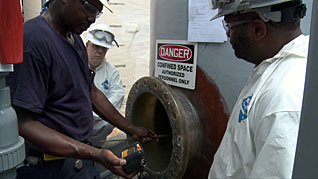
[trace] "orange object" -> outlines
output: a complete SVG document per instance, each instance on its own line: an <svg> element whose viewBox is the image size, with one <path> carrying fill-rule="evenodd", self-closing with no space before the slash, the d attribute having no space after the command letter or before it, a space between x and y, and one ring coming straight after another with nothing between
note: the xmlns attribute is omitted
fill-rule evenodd
<svg viewBox="0 0 318 179"><path fill-rule="evenodd" d="M21 9L20 0L10 0L6 1L0 1L0 64L15 64L23 62L23 22Z"/></svg>

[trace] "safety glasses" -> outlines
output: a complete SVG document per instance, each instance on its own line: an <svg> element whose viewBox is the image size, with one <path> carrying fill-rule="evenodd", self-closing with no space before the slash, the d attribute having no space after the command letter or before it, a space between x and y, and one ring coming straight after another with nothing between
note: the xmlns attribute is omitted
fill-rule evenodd
<svg viewBox="0 0 318 179"><path fill-rule="evenodd" d="M81 0L81 1L83 5L85 10L89 16L95 16L97 18L101 16L102 14L101 10L100 12L99 9L90 3L86 0Z"/></svg>
<svg viewBox="0 0 318 179"><path fill-rule="evenodd" d="M95 38L101 41L104 41L109 44L112 44L113 40L115 42L117 47L119 47L118 43L115 41L117 40L115 40L113 35L107 32L99 30L94 30L96 31L92 31L90 32L94 37Z"/></svg>
<svg viewBox="0 0 318 179"><path fill-rule="evenodd" d="M234 28L234 27L242 24L246 24L251 22L253 20L244 20L233 22L228 22L230 23L226 22L223 18L222 23L224 28L226 32L228 32Z"/></svg>

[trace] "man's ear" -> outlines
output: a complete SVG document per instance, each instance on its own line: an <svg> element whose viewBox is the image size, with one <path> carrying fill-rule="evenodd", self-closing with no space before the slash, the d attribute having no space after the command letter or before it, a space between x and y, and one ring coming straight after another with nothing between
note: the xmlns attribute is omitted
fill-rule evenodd
<svg viewBox="0 0 318 179"><path fill-rule="evenodd" d="M254 40L257 41L261 40L266 37L267 33L267 28L265 22L260 19L256 19L251 22L253 26Z"/></svg>

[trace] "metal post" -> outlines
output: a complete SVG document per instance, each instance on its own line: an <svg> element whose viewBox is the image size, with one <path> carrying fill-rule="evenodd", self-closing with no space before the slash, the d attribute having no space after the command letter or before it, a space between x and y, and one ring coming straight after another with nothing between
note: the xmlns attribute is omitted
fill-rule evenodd
<svg viewBox="0 0 318 179"><path fill-rule="evenodd" d="M318 142L317 140L318 132L317 128L318 124L317 116L318 96L318 85L317 81L318 71L318 10L318 1L313 1L312 16L310 36L310 45L308 55L307 71L303 103L302 109L302 113L300 125L297 148L293 173L293 178L318 178L317 162L318 164L318 157L317 153L318 149Z"/></svg>
<svg viewBox="0 0 318 179"><path fill-rule="evenodd" d="M24 161L25 157L24 139L20 136L19 137L17 116L14 110L11 106L10 89L6 86L5 77L8 73L13 71L13 64L22 63L23 39L23 27L21 11L21 5L19 0L12 1L0 1L0 17L7 17L5 18L0 18L0 92L0 179L13 179L16 175L16 167Z"/></svg>
<svg viewBox="0 0 318 179"><path fill-rule="evenodd" d="M9 87L5 87L5 76L7 73L6 69L12 69L8 67L13 65L6 65L0 64L0 128L1 126L0 135L0 178L15 178L16 172L15 168L25 159L25 154L24 139L18 135L18 127L17 118L16 114L14 110L11 106L10 97L10 92Z"/></svg>

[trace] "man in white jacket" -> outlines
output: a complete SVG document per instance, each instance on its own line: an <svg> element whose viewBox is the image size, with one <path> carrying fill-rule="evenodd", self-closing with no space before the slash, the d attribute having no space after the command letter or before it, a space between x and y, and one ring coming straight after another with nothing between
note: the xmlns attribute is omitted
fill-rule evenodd
<svg viewBox="0 0 318 179"><path fill-rule="evenodd" d="M299 0L242 0L226 1L211 0L212 6L219 9L218 13L213 19L224 16L224 27L237 57L255 64L255 68L249 78L248 82L242 91L231 114L224 137L214 157L214 161L210 170L209 178L291 178L297 141L301 110L305 78L309 37L302 35L300 27L300 19L305 16L306 6Z"/></svg>
<svg viewBox="0 0 318 179"><path fill-rule="evenodd" d="M114 34L111 31L108 25L104 24L96 24L91 28L86 36L87 41L86 46L90 68L95 70L94 82L97 88L104 93L104 94L117 110L120 110L124 97L124 91L120 76L118 71L115 66L106 61L105 57L109 49L113 48L113 43L114 41L118 47ZM90 139L94 146L101 147L103 143L101 141L106 139L106 138L113 130L114 126L102 119L97 115L93 111L94 121L93 133Z"/></svg>

